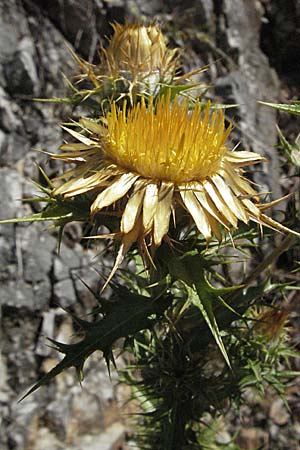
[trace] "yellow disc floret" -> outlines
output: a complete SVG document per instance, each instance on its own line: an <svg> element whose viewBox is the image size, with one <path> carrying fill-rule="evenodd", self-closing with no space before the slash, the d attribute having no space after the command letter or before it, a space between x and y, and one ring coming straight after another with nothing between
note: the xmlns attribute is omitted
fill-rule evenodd
<svg viewBox="0 0 300 450"><path fill-rule="evenodd" d="M179 184L197 180L202 180L215 173L218 169L226 151L225 142L231 127L225 129L224 122L224 116L222 111L214 111L210 118L210 104L207 105L204 113L201 112L201 106L198 102L190 113L187 99L181 103L176 99L172 104L169 96L159 99L155 108L151 99L147 106L144 100L126 114L126 109L118 110L113 104L112 111L107 117L107 134L105 138L104 150L107 158L126 169L137 173L144 178L157 179Z"/></svg>

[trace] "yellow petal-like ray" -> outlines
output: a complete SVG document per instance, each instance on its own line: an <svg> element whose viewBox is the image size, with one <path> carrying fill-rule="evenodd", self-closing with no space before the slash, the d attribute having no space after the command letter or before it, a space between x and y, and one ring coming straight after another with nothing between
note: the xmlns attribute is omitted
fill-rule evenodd
<svg viewBox="0 0 300 450"><path fill-rule="evenodd" d="M103 172L98 172L94 174L87 177L77 178L79 179L71 180L63 184L55 190L55 195L64 195L68 197L81 194L95 188L99 188L102 184L102 183L108 179L108 174L102 173Z"/></svg>
<svg viewBox="0 0 300 450"><path fill-rule="evenodd" d="M193 191L186 189L188 190L180 191L183 202L188 212L191 214L198 229L203 235L208 242L211 238L212 234L211 233L211 227L208 219L205 212L195 196Z"/></svg>
<svg viewBox="0 0 300 450"><path fill-rule="evenodd" d="M220 198L214 187L211 182L207 181L206 180L204 184L204 188L208 194L212 201L220 212L229 222L235 228L237 228L237 218L235 214L230 210L224 202L224 200Z"/></svg>
<svg viewBox="0 0 300 450"><path fill-rule="evenodd" d="M247 209L252 218L253 217L259 218L260 214L260 211L258 207L249 199L245 198L241 198L241 201Z"/></svg>
<svg viewBox="0 0 300 450"><path fill-rule="evenodd" d="M217 220L209 214L207 214L207 217L212 230L212 234L216 237L219 242L223 241L222 240L222 234L219 225L220 221L218 220Z"/></svg>
<svg viewBox="0 0 300 450"><path fill-rule="evenodd" d="M133 244L133 243L137 241L141 234L141 220L139 220L134 228L128 233L123 235L120 247L113 267L104 285L101 290L102 293L107 286L117 270L124 259L125 256L127 252Z"/></svg>
<svg viewBox="0 0 300 450"><path fill-rule="evenodd" d="M53 154L51 157L53 159L61 159L61 160L73 162L74 161L83 162L87 161L89 156L93 156L94 152L94 148L89 150L84 151L86 152L76 151L62 153L58 155Z"/></svg>
<svg viewBox="0 0 300 450"><path fill-rule="evenodd" d="M85 144L79 143L65 143L60 146L60 150L64 150L79 151L85 151L91 149L95 149L95 145L93 146L89 146Z"/></svg>
<svg viewBox="0 0 300 450"><path fill-rule="evenodd" d="M227 163L225 166L224 170L220 170L220 174L231 188L236 195L247 194L255 196L257 196L257 192L253 189L248 180L244 179L242 175L238 173Z"/></svg>
<svg viewBox="0 0 300 450"><path fill-rule="evenodd" d="M239 168L240 167L246 166L250 164L256 164L266 159L264 157L254 152L244 151L227 151L224 158L227 161L232 164L237 164Z"/></svg>
<svg viewBox="0 0 300 450"><path fill-rule="evenodd" d="M97 135L102 135L104 131L104 128L102 124L98 123L93 120L84 118L81 118L80 120L80 124L82 124L84 128Z"/></svg>
<svg viewBox="0 0 300 450"><path fill-rule="evenodd" d="M143 223L144 231L147 232L152 228L154 216L155 215L158 203L158 187L156 183L150 183L152 184L148 184L146 188L145 193L143 204Z"/></svg>
<svg viewBox="0 0 300 450"><path fill-rule="evenodd" d="M154 242L156 246L160 245L163 238L168 232L171 212L172 200L173 200L174 186L173 184L169 183L162 182L162 183L159 189L158 200L156 211L154 217L154 232L153 230L154 238Z"/></svg>
<svg viewBox="0 0 300 450"><path fill-rule="evenodd" d="M300 233L290 229L286 227L269 217L264 214L261 214L260 217L260 221L259 223L268 227L276 231L277 230L278 232L278 230L284 233L288 233L298 237L299 239L300 237Z"/></svg>
<svg viewBox="0 0 300 450"><path fill-rule="evenodd" d="M98 142L90 139L85 136L84 135L79 133L72 129L62 126L61 127L62 129L66 131L71 135L84 144L88 146L93 146L98 145Z"/></svg>
<svg viewBox="0 0 300 450"><path fill-rule="evenodd" d="M249 223L249 218L243 206L239 201L233 194L230 188L218 174L212 176L211 179L217 189L219 194L222 198L230 210L234 213L237 218L241 220L245 223Z"/></svg>
<svg viewBox="0 0 300 450"><path fill-rule="evenodd" d="M208 195L204 190L202 184L198 183L198 184L195 183L191 185L194 192L194 193L202 207L216 220L221 224L227 229L229 229L228 224L228 222L218 211Z"/></svg>
<svg viewBox="0 0 300 450"><path fill-rule="evenodd" d="M145 184L138 180L135 184L133 193L132 194L127 202L124 212L122 216L121 224L120 228L121 232L125 234L130 232L133 229L141 211L143 203L143 199L145 194Z"/></svg>
<svg viewBox="0 0 300 450"><path fill-rule="evenodd" d="M111 205L121 198L127 193L134 183L137 180L138 176L131 173L125 173L97 196L91 207L91 211L92 215L93 215L105 207Z"/></svg>

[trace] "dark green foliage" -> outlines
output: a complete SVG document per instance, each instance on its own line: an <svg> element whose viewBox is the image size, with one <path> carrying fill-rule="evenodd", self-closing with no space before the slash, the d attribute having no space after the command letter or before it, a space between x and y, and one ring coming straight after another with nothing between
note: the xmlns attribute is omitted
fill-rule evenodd
<svg viewBox="0 0 300 450"><path fill-rule="evenodd" d="M99 297L100 307L100 318L93 322L89 322L76 317L74 319L81 330L84 337L74 344L66 344L50 339L56 349L65 355L62 361L58 363L55 367L33 386L23 398L30 394L42 385L47 383L63 371L74 366L81 381L83 377L83 367L86 360L94 351L101 350L108 364L113 360L113 346L117 340L121 338L128 339L135 336L138 331L151 328L155 318L160 316L169 305L169 297L164 297L157 299L153 299L133 293L124 287L115 287L115 296L113 301L107 301Z"/></svg>

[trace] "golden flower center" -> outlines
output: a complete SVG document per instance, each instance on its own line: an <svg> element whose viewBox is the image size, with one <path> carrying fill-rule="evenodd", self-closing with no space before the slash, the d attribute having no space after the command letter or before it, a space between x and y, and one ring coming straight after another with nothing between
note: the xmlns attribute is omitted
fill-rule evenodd
<svg viewBox="0 0 300 450"><path fill-rule="evenodd" d="M130 110L117 110L114 104L111 113L107 115L107 133L105 137L104 149L107 159L122 167L124 170L134 172L145 178L168 181L177 184L204 179L214 174L219 168L226 149L225 141L230 131L230 127L225 131L223 111L214 111L210 117L210 108L208 104L203 114L201 111L201 105L196 103L193 111L189 112L188 101L179 102L177 97L172 104L169 96L160 98L155 106L151 98L148 105L143 101Z"/></svg>

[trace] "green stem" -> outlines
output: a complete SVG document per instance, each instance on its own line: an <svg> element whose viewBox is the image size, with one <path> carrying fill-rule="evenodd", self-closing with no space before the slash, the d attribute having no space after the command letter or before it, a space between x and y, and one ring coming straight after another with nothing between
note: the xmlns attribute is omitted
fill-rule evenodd
<svg viewBox="0 0 300 450"><path fill-rule="evenodd" d="M182 402L175 401L174 405L171 412L170 435L168 441L168 445L165 450L183 450L185 443L185 432L186 426L188 421L185 414L185 407L180 403Z"/></svg>

